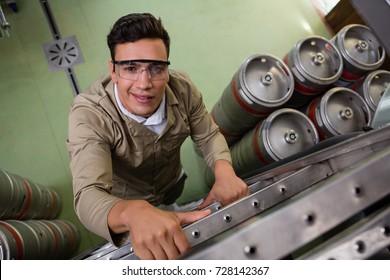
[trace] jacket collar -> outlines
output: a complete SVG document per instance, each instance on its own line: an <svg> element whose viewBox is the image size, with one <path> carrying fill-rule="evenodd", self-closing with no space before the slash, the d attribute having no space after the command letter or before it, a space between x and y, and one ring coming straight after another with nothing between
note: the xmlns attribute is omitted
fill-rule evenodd
<svg viewBox="0 0 390 280"><path fill-rule="evenodd" d="M114 84L112 81L109 73L104 75L100 81L99 86L104 89L97 92L105 92L107 97L109 98L111 102L115 107L122 120L127 123L136 122L136 121L130 119L122 112L117 103L115 97L114 88ZM165 89L166 103L166 114L167 122L166 126L164 130L161 134L160 137L171 127L175 124L176 118L173 112L172 107L180 104L168 82Z"/></svg>

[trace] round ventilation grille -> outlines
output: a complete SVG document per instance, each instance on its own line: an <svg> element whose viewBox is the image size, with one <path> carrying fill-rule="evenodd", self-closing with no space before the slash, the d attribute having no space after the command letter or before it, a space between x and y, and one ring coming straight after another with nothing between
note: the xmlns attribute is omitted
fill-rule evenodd
<svg viewBox="0 0 390 280"><path fill-rule="evenodd" d="M51 64L57 67L63 68L67 68L74 64L76 62L79 55L79 51L77 46L73 43L68 41L57 41L49 47L46 55Z"/></svg>

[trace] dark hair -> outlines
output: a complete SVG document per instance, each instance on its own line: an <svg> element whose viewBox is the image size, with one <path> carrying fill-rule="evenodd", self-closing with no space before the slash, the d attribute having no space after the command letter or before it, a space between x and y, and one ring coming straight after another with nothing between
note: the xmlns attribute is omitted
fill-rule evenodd
<svg viewBox="0 0 390 280"><path fill-rule="evenodd" d="M107 36L107 44L110 50L111 58L113 60L115 60L115 53L117 45L136 41L141 39L148 38L156 38L162 39L167 50L167 54L169 57L170 43L170 38L167 32L163 26L161 19L157 19L152 15L148 13L132 13L134 14L129 14L118 19Z"/></svg>

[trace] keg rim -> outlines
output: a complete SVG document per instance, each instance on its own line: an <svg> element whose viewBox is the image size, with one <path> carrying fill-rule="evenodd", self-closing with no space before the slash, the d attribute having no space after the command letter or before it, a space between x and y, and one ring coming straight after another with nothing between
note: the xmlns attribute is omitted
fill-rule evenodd
<svg viewBox="0 0 390 280"><path fill-rule="evenodd" d="M373 99L373 97L370 90L373 80L376 76L388 76L389 78L389 85L390 83L390 71L384 70L377 70L368 74L364 80L363 85L363 92L362 92L367 102L366 102L373 114L378 106ZM386 91L386 86L385 89Z"/></svg>
<svg viewBox="0 0 390 280"><path fill-rule="evenodd" d="M380 67L383 63L385 59L386 55L385 50L375 35L370 28L364 25L360 24L350 24L343 27L336 35L334 40L336 45L340 51L342 55L343 59L344 59L354 67L367 71L371 71L376 69ZM345 40L348 34L357 29L364 30L365 34L369 35L369 41L376 45L377 48L374 50L378 50L378 60L374 63L368 63L360 62L353 57L345 46Z"/></svg>
<svg viewBox="0 0 390 280"><path fill-rule="evenodd" d="M269 133L271 125L280 115L287 114L294 114L300 117L301 119L307 127L312 132L311 135L313 135L313 144L319 143L319 135L317 130L314 124L310 119L310 118L301 112L295 109L291 108L282 108L273 112L263 121L262 125L261 134L263 141L264 147L273 160L277 161L282 159L287 156L282 156L278 153L274 149L269 136Z"/></svg>
<svg viewBox="0 0 390 280"><path fill-rule="evenodd" d="M361 96L355 91L349 88L341 87L334 87L326 92L321 98L319 105L319 109L316 113L321 115L316 117L321 117L322 123L327 130L333 135L331 136L341 135L345 134L337 129L333 124L330 119L326 109L329 102L330 98L334 96L334 94L342 92L346 92L350 94L360 102L360 107L364 107L367 109L363 111L364 117L367 118L366 125L369 125L371 122L371 113L369 108L367 104Z"/></svg>
<svg viewBox="0 0 390 280"><path fill-rule="evenodd" d="M5 178L7 178L9 183L10 188L7 190L9 190L11 191L11 195L7 201L7 205L3 204L0 209L0 217L2 220L10 218L10 210L9 212L10 207L15 207L15 205L13 203L14 195L14 191L20 191L15 189L14 183L9 175L9 172L6 171L2 169L0 169L0 177L2 172L3 173Z"/></svg>
<svg viewBox="0 0 390 280"><path fill-rule="evenodd" d="M302 39L298 41L292 49L291 54L293 59L292 63L295 65L291 66L293 73L296 74L297 79L300 80L300 77L308 80L312 83L324 86L330 85L336 81L341 77L343 70L344 65L341 53L337 47L329 40L321 36L313 35ZM325 46L329 45L330 47L329 49L325 47L329 56L335 64L337 69L336 73L332 76L328 77L318 77L312 74L303 67L299 53L304 43L310 40L318 40L323 42ZM298 73L293 69L297 69L299 73Z"/></svg>
<svg viewBox="0 0 390 280"><path fill-rule="evenodd" d="M264 106L272 108L279 107L285 104L291 97L294 91L294 77L292 72L290 68L282 60L275 56L270 54L253 54L245 59L238 71L238 76L239 82L243 90L238 91L246 96L243 98L247 98L254 103ZM247 85L248 85L246 75L249 64L256 60L260 60L267 59L273 61L274 65L278 67L287 79L288 85L287 84L288 89L287 93L278 99L270 100L260 99L255 97L251 92Z"/></svg>
<svg viewBox="0 0 390 280"><path fill-rule="evenodd" d="M0 260L10 260L10 249L7 238L4 233L0 230Z"/></svg>

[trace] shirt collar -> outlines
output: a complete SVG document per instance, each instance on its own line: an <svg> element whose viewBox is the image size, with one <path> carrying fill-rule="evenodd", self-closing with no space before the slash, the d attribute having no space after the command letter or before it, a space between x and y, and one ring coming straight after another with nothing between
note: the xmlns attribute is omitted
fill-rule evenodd
<svg viewBox="0 0 390 280"><path fill-rule="evenodd" d="M118 105L122 113L139 123L145 125L158 125L162 123L163 123L166 118L166 114L165 105L166 101L165 92L163 98L158 108L155 113L148 118L145 118L134 114L130 112L124 107L119 98L119 97L116 84L114 84L114 88L115 98Z"/></svg>

